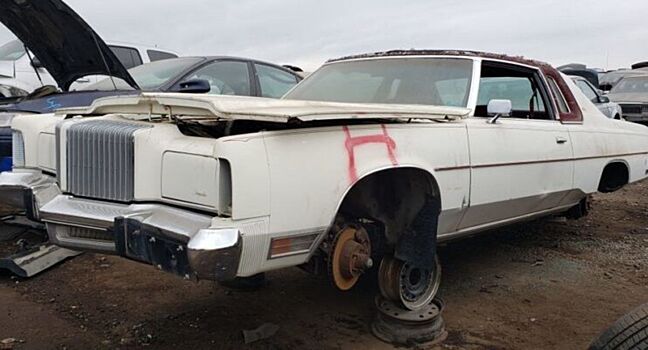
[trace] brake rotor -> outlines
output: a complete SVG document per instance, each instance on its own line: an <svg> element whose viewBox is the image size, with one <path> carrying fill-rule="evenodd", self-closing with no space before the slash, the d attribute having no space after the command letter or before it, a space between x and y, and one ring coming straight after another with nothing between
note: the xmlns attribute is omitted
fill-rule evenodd
<svg viewBox="0 0 648 350"><path fill-rule="evenodd" d="M336 235L333 241L328 261L328 268L330 277L333 284L339 289L343 291L349 290L356 284L360 277L367 269L372 267L373 263L371 257L371 246L369 236L366 230L362 227L349 225L342 228Z"/></svg>
<svg viewBox="0 0 648 350"><path fill-rule="evenodd" d="M382 260L379 270L379 286L381 294L384 298L400 304L409 310L417 310L430 304L434 298L440 286L441 274L441 267L437 255L433 268L430 270L420 268L413 265L390 256L385 256Z"/></svg>

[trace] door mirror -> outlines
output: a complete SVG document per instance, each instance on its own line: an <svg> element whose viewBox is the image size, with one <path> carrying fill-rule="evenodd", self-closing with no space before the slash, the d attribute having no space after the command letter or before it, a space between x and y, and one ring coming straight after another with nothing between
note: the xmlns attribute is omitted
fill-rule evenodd
<svg viewBox="0 0 648 350"><path fill-rule="evenodd" d="M487 122L491 124L495 124L500 117L503 116L507 117L511 115L512 109L512 104L511 100L497 99L493 99L488 102L487 108L487 114L493 117Z"/></svg>
<svg viewBox="0 0 648 350"><path fill-rule="evenodd" d="M511 115L512 109L512 104L511 100L495 99L491 99L487 106L487 114L492 117L488 122L492 124L496 123L498 119L502 116L507 117Z"/></svg>
<svg viewBox="0 0 648 350"><path fill-rule="evenodd" d="M207 80L199 79L193 79L189 80L183 81L178 84L179 88L178 87L177 92L186 93L206 93L211 90L211 86Z"/></svg>
<svg viewBox="0 0 648 350"><path fill-rule="evenodd" d="M609 103L610 101L609 97L601 95L599 96L598 97L598 102L601 103Z"/></svg>

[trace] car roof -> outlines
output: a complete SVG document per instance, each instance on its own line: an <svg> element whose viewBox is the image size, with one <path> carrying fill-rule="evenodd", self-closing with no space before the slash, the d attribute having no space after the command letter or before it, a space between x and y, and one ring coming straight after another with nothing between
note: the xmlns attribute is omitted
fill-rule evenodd
<svg viewBox="0 0 648 350"><path fill-rule="evenodd" d="M547 63L519 56L510 56L510 55L467 50L448 50L426 49L413 49L411 50L394 50L354 55L328 60L327 63L328 63L367 58L395 57L402 56L453 56L462 57L481 58L508 61L512 63L516 63L539 68L550 67L554 68Z"/></svg>

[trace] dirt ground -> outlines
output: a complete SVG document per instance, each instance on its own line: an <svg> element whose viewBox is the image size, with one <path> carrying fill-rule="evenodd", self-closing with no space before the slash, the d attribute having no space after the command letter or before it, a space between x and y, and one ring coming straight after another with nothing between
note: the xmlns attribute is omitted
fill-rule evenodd
<svg viewBox="0 0 648 350"><path fill-rule="evenodd" d="M330 287L325 279L308 275L297 268L269 273L269 284L261 290L250 292L231 291L208 281L196 283L160 272L151 267L109 256L85 254L26 281L0 273L0 339L15 338L15 349L159 348L232 349L388 349L392 347L375 339L369 332L374 294L368 287L341 294ZM648 299L648 182L633 185L615 194L595 196L592 211L588 217L575 221L541 220L495 231L490 234L449 244L439 249L444 271L441 295L447 305L444 315L450 335L444 344L424 349L585 349L596 335L619 316ZM248 345L243 345L242 330L256 328L267 321L281 327L273 337Z"/></svg>

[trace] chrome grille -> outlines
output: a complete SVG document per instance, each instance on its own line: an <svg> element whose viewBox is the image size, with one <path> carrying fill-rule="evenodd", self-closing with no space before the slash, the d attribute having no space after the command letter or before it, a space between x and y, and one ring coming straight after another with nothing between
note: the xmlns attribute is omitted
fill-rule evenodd
<svg viewBox="0 0 648 350"><path fill-rule="evenodd" d="M100 121L85 121L72 124L66 131L66 151L67 191L78 196L126 202L132 200L134 196L134 145L133 136L136 130L149 127L145 125L114 121L98 120Z"/></svg>

